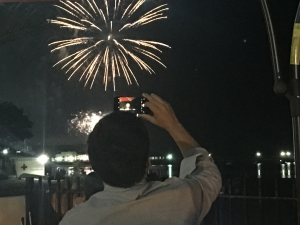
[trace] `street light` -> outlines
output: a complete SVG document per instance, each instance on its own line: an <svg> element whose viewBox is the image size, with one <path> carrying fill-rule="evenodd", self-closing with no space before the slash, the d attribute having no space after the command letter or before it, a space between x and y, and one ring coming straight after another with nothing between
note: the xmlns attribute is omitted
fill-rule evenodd
<svg viewBox="0 0 300 225"><path fill-rule="evenodd" d="M5 155L8 154L8 149L5 149L1 152Z"/></svg>
<svg viewBox="0 0 300 225"><path fill-rule="evenodd" d="M257 157L261 157L261 153L259 152L257 152L256 155Z"/></svg>
<svg viewBox="0 0 300 225"><path fill-rule="evenodd" d="M173 155L172 154L168 154L167 157L168 160L172 160L173 159Z"/></svg>
<svg viewBox="0 0 300 225"><path fill-rule="evenodd" d="M49 158L48 156L43 154L44 155L40 155L37 159L38 162L44 165L45 164L48 162Z"/></svg>

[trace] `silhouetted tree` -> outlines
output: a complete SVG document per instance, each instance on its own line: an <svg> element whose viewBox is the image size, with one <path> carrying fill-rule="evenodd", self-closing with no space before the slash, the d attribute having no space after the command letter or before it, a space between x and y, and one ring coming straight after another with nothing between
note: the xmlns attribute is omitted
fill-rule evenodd
<svg viewBox="0 0 300 225"><path fill-rule="evenodd" d="M9 102L0 102L0 140L3 146L4 144L11 143L21 141L25 141L25 139L29 139L33 136L30 130L31 127L32 129L33 123L28 118L28 116L24 115L23 109L21 109L14 105L13 103Z"/></svg>

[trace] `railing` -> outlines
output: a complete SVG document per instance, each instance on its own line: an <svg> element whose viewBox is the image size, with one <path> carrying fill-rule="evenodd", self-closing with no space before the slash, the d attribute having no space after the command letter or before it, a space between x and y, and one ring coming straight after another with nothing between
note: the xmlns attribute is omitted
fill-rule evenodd
<svg viewBox="0 0 300 225"><path fill-rule="evenodd" d="M210 211L204 220L201 225L270 225L297 225L297 199L295 195L295 179L258 179L242 178L240 179L227 180L223 182L223 186L219 196L212 206ZM26 194L26 214L27 224L38 225L57 225L67 211L72 208L83 199L82 179L78 177L72 180L69 178L53 180L43 180L40 176L36 182L33 178L26 178L25 189L23 184L23 194ZM14 190L8 190L7 195L13 196ZM5 192L1 191L0 196L4 196ZM22 191L18 190L18 195L22 195Z"/></svg>
<svg viewBox="0 0 300 225"><path fill-rule="evenodd" d="M81 196L78 198L83 200L82 178L81 180L79 176L72 180L68 177L61 179L51 180L50 178L37 176L27 177L24 180L8 180L0 182L0 197L21 196L26 196L26 221L20 221L21 224L32 225L57 225L67 211L74 207L76 203L76 197ZM78 205L81 202L77 202Z"/></svg>
<svg viewBox="0 0 300 225"><path fill-rule="evenodd" d="M295 195L295 179L249 179L243 178L239 185L233 186L234 181L229 179L225 183L223 187L223 193L220 193L219 197L214 203L210 211L204 220L201 225L279 225L297 225L297 199ZM251 189L247 188L249 182L253 183ZM238 187L238 191L234 189Z"/></svg>
<svg viewBox="0 0 300 225"><path fill-rule="evenodd" d="M82 190L83 183L79 176L72 180L69 176L64 179L58 179L54 180L48 179L46 184L43 185L39 179L39 185L38 189L42 190L42 192L47 193L48 202L46 207L48 207L52 218L48 218L53 221L49 223L50 225L58 223L63 217L66 212L71 209L75 206L84 201L83 188ZM42 216L41 221L38 225L47 224L45 218L44 220ZM82 199L76 202L76 201L77 198ZM44 217L47 218L47 216Z"/></svg>

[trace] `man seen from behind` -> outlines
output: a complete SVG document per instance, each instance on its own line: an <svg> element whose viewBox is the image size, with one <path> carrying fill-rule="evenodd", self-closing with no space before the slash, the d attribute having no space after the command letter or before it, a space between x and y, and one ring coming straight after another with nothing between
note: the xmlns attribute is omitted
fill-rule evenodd
<svg viewBox="0 0 300 225"><path fill-rule="evenodd" d="M202 148L178 121L170 105L155 94L143 94L149 100L144 104L153 112L153 116L144 114L137 117L134 113L124 112L114 112L101 119L95 127L88 140L88 151L90 162L94 171L104 182L104 190L93 195L84 203L69 211L59 225L188 225L200 224L218 195L221 185L221 178L219 170L206 150ZM147 131L142 119L146 120L166 130L172 137L178 146L184 158L181 164L180 178L174 177L168 179L163 182L157 181L146 182L147 169L150 165L149 158L149 139Z"/></svg>

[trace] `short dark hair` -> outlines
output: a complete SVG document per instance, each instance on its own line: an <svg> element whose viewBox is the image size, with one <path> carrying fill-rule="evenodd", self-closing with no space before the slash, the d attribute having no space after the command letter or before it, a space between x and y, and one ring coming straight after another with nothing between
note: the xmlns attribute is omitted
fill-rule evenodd
<svg viewBox="0 0 300 225"><path fill-rule="evenodd" d="M135 114L128 112L114 112L107 115L99 121L89 136L88 141L88 151L90 162L94 171L96 172L103 181L109 185L117 187L126 188L131 187L140 182L146 174L147 163L149 155L149 136L145 125L141 118L137 118Z"/></svg>

